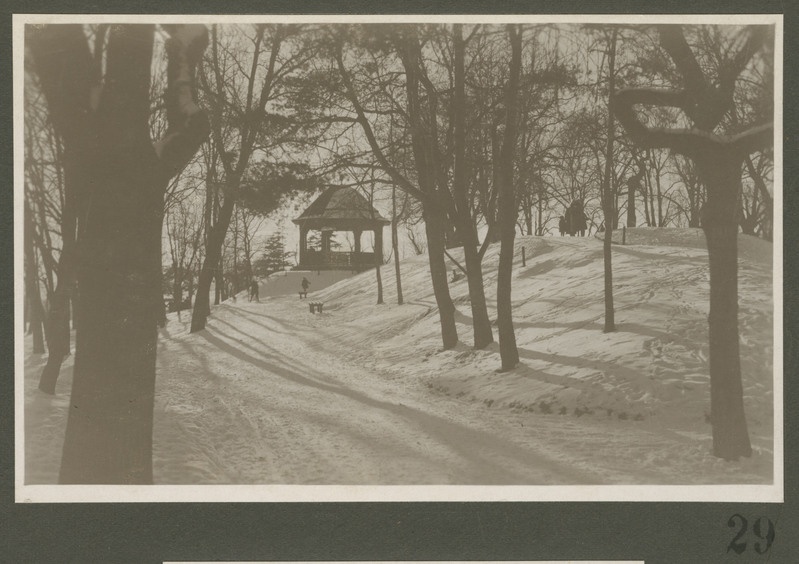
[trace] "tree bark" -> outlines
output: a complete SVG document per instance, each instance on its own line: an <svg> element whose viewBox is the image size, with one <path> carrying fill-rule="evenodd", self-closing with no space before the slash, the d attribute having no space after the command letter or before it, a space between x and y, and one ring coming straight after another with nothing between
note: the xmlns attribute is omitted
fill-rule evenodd
<svg viewBox="0 0 799 564"><path fill-rule="evenodd" d="M77 249L76 276L79 296L75 313L77 323L74 373L59 482L70 484L152 484L152 435L158 307L161 300L161 234L164 195L169 178L182 168L207 136L208 122L192 98L193 74L207 42L204 25L169 26L166 106L169 126L166 136L154 145L149 134L150 100L149 94L154 32L153 25L119 25L112 28L108 41L105 78L98 96L90 95L90 90L101 85L91 83L89 50L81 26L50 25L33 31L30 46L53 122L65 138L65 159L79 171L88 213L82 217Z"/></svg>
<svg viewBox="0 0 799 564"><path fill-rule="evenodd" d="M518 26L508 25L507 29L510 40L512 53L505 99L506 112L505 129L498 170L499 189L498 198L498 209L501 243L497 283L497 320L501 361L501 370L506 371L515 367L519 362L519 355L516 342L512 316L512 276L516 223L518 208L515 201L513 160L514 162L518 123L518 94L521 65L521 31Z"/></svg>
<svg viewBox="0 0 799 564"><path fill-rule="evenodd" d="M436 186L435 174L434 151L426 137L421 120L418 59L420 55L418 41L415 37L408 37L401 47L401 55L406 73L406 89L408 104L408 113L411 125L411 140L419 187L418 192L406 178L401 176L390 166L378 145L358 101L355 97L351 83L343 70L343 60L339 57L338 64L361 118L360 122L373 150L385 169L395 172L391 176L409 193L418 195L422 203L431 280L440 318L442 343L445 350L453 348L458 342L457 328L455 322L455 308L450 295L444 254L447 247L446 230L452 227L445 214Z"/></svg>
<svg viewBox="0 0 799 564"><path fill-rule="evenodd" d="M661 44L668 51L684 78L684 90L665 90L649 88L626 89L617 93L613 102L620 120L629 135L644 147L664 147L685 155L694 162L700 180L707 188L707 200L702 209L702 227L707 240L710 274L710 309L709 318L711 417L713 432L713 451L716 456L730 460L752 455L744 411L738 338L737 251L737 222L738 196L741 189L741 168L745 158L751 153L773 145L773 122L767 122L735 135L719 135L712 132L732 102L735 80L764 39L764 31L755 27L743 49L724 62L732 62L727 79L716 88L704 76L679 27L660 27ZM639 104L678 107L691 117L697 129L650 128L641 122L634 109ZM729 102L726 107L719 100Z"/></svg>
<svg viewBox="0 0 799 564"><path fill-rule="evenodd" d="M447 269L444 256L445 246L445 238L441 218L437 217L435 213L425 209L423 215L428 246L428 258L433 289L438 309L441 326L442 345L445 350L453 348L458 342L457 328L455 322L455 307L450 296L447 275Z"/></svg>
<svg viewBox="0 0 799 564"><path fill-rule="evenodd" d="M715 154L696 161L707 188L707 201L702 214L702 226L707 242L710 274L709 351L711 398L711 423L713 430L713 450L715 455L725 459L734 460L741 456L751 456L751 448L743 404L743 393L740 362L738 328L737 217L737 196L741 188L741 157L719 154Z"/></svg>
<svg viewBox="0 0 799 564"><path fill-rule="evenodd" d="M466 179L466 127L465 122L466 108L464 60L465 56L465 43L462 36L462 26L456 23L453 27L454 55L453 143L454 143L453 188L458 236L463 247L472 316L474 349L483 349L494 340L487 308L484 286L481 259L478 249L478 239L468 199L468 189Z"/></svg>
<svg viewBox="0 0 799 564"><path fill-rule="evenodd" d="M210 315L210 287L221 259L222 247L235 204L235 199L231 197L226 197L220 210L216 221L208 237L205 259L199 277L192 317L190 332L194 333L204 329L206 325L208 315Z"/></svg>

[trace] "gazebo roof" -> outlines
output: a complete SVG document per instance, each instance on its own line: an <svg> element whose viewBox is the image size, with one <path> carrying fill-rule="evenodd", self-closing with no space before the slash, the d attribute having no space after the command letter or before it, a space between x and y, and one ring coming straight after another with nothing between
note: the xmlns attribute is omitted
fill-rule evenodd
<svg viewBox="0 0 799 564"><path fill-rule="evenodd" d="M365 197L356 190L350 187L340 186L333 186L328 188L302 212L302 214L292 221L298 225L306 225L311 228L318 229L324 228L345 229L361 228L366 229L374 229L390 223L389 219L384 218L369 202Z"/></svg>

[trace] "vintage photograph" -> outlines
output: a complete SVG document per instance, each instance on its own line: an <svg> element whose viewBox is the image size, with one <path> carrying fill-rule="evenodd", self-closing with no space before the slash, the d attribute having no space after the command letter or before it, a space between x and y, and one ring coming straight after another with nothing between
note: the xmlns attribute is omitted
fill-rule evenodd
<svg viewBox="0 0 799 564"><path fill-rule="evenodd" d="M16 301L16 501L506 500L781 501L783 493L782 378L782 16L601 17L581 16L300 17L240 16L29 16L14 17Z"/></svg>

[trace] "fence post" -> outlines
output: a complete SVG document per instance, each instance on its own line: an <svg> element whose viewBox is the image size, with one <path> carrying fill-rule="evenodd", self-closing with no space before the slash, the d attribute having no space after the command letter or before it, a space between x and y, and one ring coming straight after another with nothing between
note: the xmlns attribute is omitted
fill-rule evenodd
<svg viewBox="0 0 799 564"><path fill-rule="evenodd" d="M526 265L525 247L523 245L522 247L522 266L525 267Z"/></svg>
<svg viewBox="0 0 799 564"><path fill-rule="evenodd" d="M625 245L626 243L626 226L623 226L623 232L622 245Z"/></svg>

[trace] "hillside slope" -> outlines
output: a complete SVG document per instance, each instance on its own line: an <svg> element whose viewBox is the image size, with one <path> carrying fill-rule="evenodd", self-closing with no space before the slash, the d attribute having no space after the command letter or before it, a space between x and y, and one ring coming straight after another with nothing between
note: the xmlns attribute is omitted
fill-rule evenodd
<svg viewBox="0 0 799 564"><path fill-rule="evenodd" d="M771 483L773 462L773 322L771 244L748 237L740 238L740 330L746 412L754 449L752 458L730 463L711 457L707 352L708 269L702 234L698 230L636 229L627 231L627 245L613 248L617 332L603 334L602 242L593 238L519 237L513 285L514 317L522 364L510 373L494 372L500 364L497 344L475 352L471 347L469 296L464 278L451 284L461 342L454 350L441 351L438 321L425 255L402 262L402 280L406 305L396 306L393 266L382 268L386 304L376 305L375 271L359 274L308 295L324 304L324 314L313 314L295 294L262 297L260 304L241 299L213 308L206 331L188 334L188 316L171 315L159 338L154 441L155 477L162 484L658 484ZM27 349L25 365L26 483L53 483L56 478L69 392L71 357L65 364L55 398L40 394L35 387L43 360ZM498 247L494 245L485 256L486 288L493 320ZM521 264L521 247L525 247L526 265Z"/></svg>
<svg viewBox="0 0 799 564"><path fill-rule="evenodd" d="M374 273L366 273L321 291L317 297L328 302L329 317L315 319L315 324L341 324L342 335L359 344L353 354L378 369L422 376L431 388L456 397L540 413L596 417L635 421L706 441L710 440L707 318L709 294L709 273L703 233L697 229L634 228L627 231L627 245L613 245L614 296L617 332L603 334L604 311L602 241L594 238L517 237L513 285L514 321L522 364L511 373L494 373L500 362L497 344L480 351L472 350L467 282L462 278L450 286L458 311L460 347L441 353L438 320L428 274L425 255L403 262L403 288L407 306L395 306L393 267L382 270L387 306L374 306ZM746 410L754 447L771 453L773 432L773 323L772 244L743 234L739 238L739 321ZM495 321L495 290L499 245L492 246L486 254L484 266L490 318ZM526 266L521 266L521 247L525 247Z"/></svg>

